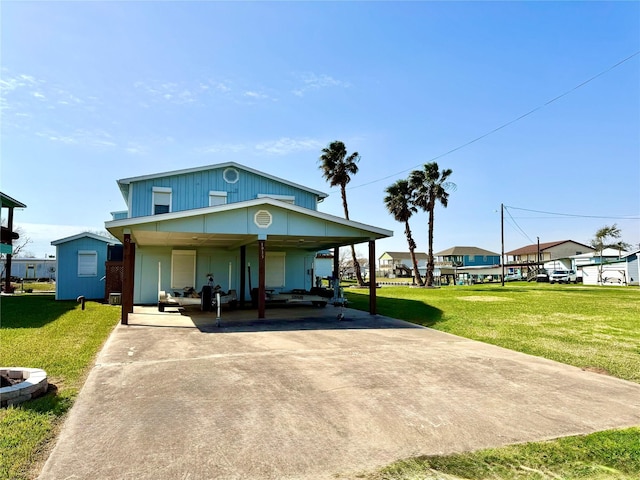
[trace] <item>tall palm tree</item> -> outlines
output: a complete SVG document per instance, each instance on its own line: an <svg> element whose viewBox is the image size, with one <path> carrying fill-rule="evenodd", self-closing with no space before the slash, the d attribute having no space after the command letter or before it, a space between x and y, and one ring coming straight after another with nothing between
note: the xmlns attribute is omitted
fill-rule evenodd
<svg viewBox="0 0 640 480"><path fill-rule="evenodd" d="M455 189L457 185L447 180L452 173L452 169L444 169L440 172L437 162L432 162L424 165L423 170L416 170L411 173L409 177L409 184L413 192L413 204L428 213L428 257L426 277L426 284L428 287L433 286L433 272L434 268L433 245L434 212L437 201L446 208L448 204L449 194L446 190Z"/></svg>
<svg viewBox="0 0 640 480"><path fill-rule="evenodd" d="M412 202L413 197L411 188L408 180L402 179L386 188L386 194L384 201L388 211L392 214L395 220L405 224L405 232L413 265L414 279L419 286L424 286L424 283L420 275L415 254L416 244L413 238L409 223L409 220L413 214L417 212L417 209Z"/></svg>
<svg viewBox="0 0 640 480"><path fill-rule="evenodd" d="M351 176L356 174L358 171L357 163L360 159L359 153L354 152L349 155L343 142L339 141L334 141L327 147L322 149L322 154L319 159L321 163L320 168L323 173L323 177L329 182L331 186L340 186L342 201L346 220L349 220L349 216L346 192L346 185L351 181ZM360 267L356 257L355 246L351 244L351 250L354 269L359 286L364 284Z"/></svg>

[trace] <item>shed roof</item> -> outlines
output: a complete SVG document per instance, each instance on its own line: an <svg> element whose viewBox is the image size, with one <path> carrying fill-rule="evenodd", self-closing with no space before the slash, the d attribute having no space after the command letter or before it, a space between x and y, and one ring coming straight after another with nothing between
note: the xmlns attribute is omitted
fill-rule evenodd
<svg viewBox="0 0 640 480"><path fill-rule="evenodd" d="M468 246L455 246L450 248L434 254L436 256L462 256L466 255L473 256L499 256L500 254L483 249L478 247Z"/></svg>
<svg viewBox="0 0 640 480"><path fill-rule="evenodd" d="M120 241L115 238L110 238L89 232L83 232L78 234L60 239L52 241L51 245L55 246L66 243L86 237L101 241L110 244L120 244Z"/></svg>

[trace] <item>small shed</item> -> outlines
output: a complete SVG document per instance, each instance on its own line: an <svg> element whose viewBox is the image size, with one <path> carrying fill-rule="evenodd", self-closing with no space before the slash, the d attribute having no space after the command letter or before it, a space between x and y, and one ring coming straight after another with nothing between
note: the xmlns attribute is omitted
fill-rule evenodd
<svg viewBox="0 0 640 480"><path fill-rule="evenodd" d="M109 245L121 244L116 238L109 238L88 232L84 232L73 236L53 241L51 245L55 246L57 263L56 268L57 276L55 300L75 300L78 296L83 296L87 299L105 299L105 282L107 254Z"/></svg>
<svg viewBox="0 0 640 480"><path fill-rule="evenodd" d="M638 286L640 273L638 256L640 251L637 251L628 253L618 260L608 261L601 263L595 263L578 267L582 271L583 283L586 285L601 285Z"/></svg>

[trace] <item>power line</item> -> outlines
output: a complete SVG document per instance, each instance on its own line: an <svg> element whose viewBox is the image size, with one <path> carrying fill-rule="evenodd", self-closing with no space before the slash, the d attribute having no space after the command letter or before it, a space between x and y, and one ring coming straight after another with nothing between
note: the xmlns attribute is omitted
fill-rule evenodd
<svg viewBox="0 0 640 480"><path fill-rule="evenodd" d="M510 212L508 207L505 204L503 207L507 212L510 218L513 223L522 234L532 243L534 243L533 241L514 219Z"/></svg>
<svg viewBox="0 0 640 480"><path fill-rule="evenodd" d="M432 162L464 148L485 138L525 118L566 96L596 79L602 76L640 54L639 50L604 70L591 77L579 84L559 95L523 114L497 127L490 131L446 152L436 156L427 161L406 169L369 182L346 188L349 190L364 187L396 176L422 166L422 164Z"/></svg>
<svg viewBox="0 0 640 480"><path fill-rule="evenodd" d="M613 220L636 220L640 219L640 216L602 216L594 215L574 214L553 212L543 211L509 206L507 207L511 209L530 212L551 215L561 216L565 217L584 218L606 219ZM506 204L504 208L507 208Z"/></svg>

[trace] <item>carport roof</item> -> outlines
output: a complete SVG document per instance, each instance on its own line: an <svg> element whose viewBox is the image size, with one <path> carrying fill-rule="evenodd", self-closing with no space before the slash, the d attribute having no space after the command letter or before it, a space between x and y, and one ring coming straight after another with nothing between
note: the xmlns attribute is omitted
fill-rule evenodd
<svg viewBox="0 0 640 480"><path fill-rule="evenodd" d="M210 247L232 249L254 243L261 237L265 237L269 250L285 250L296 249L308 251L318 251L340 246L356 244L393 236L392 231L338 217L269 198L260 198L248 201L163 214L110 221L105 223L105 228L118 239L123 241L125 233L130 233L134 242L139 246ZM255 214L266 209L279 215L282 221L280 226L258 226L253 218Z"/></svg>

